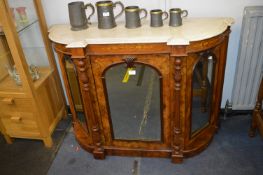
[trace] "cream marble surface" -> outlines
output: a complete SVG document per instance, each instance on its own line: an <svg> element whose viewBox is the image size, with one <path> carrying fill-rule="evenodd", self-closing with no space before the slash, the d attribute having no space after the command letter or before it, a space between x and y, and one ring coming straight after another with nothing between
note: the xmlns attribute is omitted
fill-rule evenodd
<svg viewBox="0 0 263 175"><path fill-rule="evenodd" d="M67 45L68 48L76 48L85 47L89 44L113 44L136 43L167 43L167 45L188 45L192 41L196 41L206 39L218 35L226 30L228 26L232 25L234 22L234 18L188 18L183 21L183 25L179 27L170 27L166 22L163 27L153 28L149 26L149 21L142 22L142 26L138 28L134 29L126 29L123 23L117 23L118 26L112 29L98 29L95 23L91 25L88 29L80 31L71 31L70 26L65 24L60 24L52 26L49 30L49 38L54 42Z"/></svg>

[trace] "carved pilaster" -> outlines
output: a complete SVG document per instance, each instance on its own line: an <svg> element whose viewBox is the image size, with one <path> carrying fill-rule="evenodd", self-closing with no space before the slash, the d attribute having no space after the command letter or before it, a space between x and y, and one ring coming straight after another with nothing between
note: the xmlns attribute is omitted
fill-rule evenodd
<svg viewBox="0 0 263 175"><path fill-rule="evenodd" d="M182 77L181 68L182 62L180 57L175 57L174 68L174 78L175 82L174 87L174 109L173 136L173 141L172 148L173 146L172 158L172 162L177 163L178 163L182 162L183 158L183 154L182 149L183 151L182 144L182 131L180 121L181 123L180 114L180 102L181 84Z"/></svg>
<svg viewBox="0 0 263 175"><path fill-rule="evenodd" d="M86 115L90 118L92 128L91 130L92 138L94 145L94 147L93 154L96 159L103 159L105 158L104 151L102 144L100 130L98 118L94 112L95 111L92 102L92 93L90 87L90 85L91 81L89 80L88 73L88 69L87 62L88 64L87 58L83 57L85 58L73 58L73 61L75 65L78 74L79 82L82 93L83 102L85 106L85 111Z"/></svg>

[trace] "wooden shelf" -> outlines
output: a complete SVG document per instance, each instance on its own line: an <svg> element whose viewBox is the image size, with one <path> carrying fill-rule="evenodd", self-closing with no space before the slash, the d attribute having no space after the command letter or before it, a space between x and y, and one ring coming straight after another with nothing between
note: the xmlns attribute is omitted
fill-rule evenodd
<svg viewBox="0 0 263 175"><path fill-rule="evenodd" d="M34 82L34 86L36 89L42 85L45 80L53 73L53 69L52 71L49 67L43 67L39 68L40 75L40 79L39 79Z"/></svg>
<svg viewBox="0 0 263 175"><path fill-rule="evenodd" d="M21 33L22 32L33 25L34 24L38 22L38 20L36 19L32 19L34 20L30 20L28 24L24 25L19 25L16 27L17 31L17 33ZM0 27L0 35L5 35L3 31L2 30L1 25Z"/></svg>
<svg viewBox="0 0 263 175"><path fill-rule="evenodd" d="M8 92L13 93L19 93L23 92L23 86L20 86L16 84L15 80L14 80L8 75L7 74L0 82L0 92L3 91L6 93ZM36 89L40 87L47 78L52 74L53 70L52 70L48 67L42 67L40 68L39 69L40 75L40 79L34 81L34 86Z"/></svg>
<svg viewBox="0 0 263 175"><path fill-rule="evenodd" d="M8 74L0 81L0 92L3 91L6 93L18 92L19 93L23 92L23 90L22 86L20 86L16 85L15 79L14 81Z"/></svg>

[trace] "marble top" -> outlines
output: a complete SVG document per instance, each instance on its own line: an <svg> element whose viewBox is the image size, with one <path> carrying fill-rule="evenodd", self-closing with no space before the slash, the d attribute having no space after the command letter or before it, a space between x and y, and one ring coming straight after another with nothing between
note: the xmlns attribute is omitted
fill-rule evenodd
<svg viewBox="0 0 263 175"><path fill-rule="evenodd" d="M149 26L149 21L142 22L142 26L138 28L134 29L126 29L124 23L117 23L118 26L112 29L98 29L96 23L91 24L88 29L79 31L71 31L70 25L66 24L59 24L51 26L49 30L49 38L54 42L62 44L65 44L67 48L81 48L85 47L90 44L117 44L140 43L167 43L167 45L189 45L190 42L202 40L210 38L220 34L226 30L228 26L234 23L234 18L187 18L183 20L183 25L179 27L171 27L166 23L161 27L154 28Z"/></svg>

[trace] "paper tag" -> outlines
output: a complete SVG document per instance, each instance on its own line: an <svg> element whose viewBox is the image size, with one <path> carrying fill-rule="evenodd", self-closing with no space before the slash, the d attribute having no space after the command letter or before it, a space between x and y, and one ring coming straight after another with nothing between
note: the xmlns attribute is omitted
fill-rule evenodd
<svg viewBox="0 0 263 175"><path fill-rule="evenodd" d="M136 75L136 70L130 70L128 71L129 75Z"/></svg>
<svg viewBox="0 0 263 175"><path fill-rule="evenodd" d="M136 70L133 69L135 68L128 68L123 78L122 83L127 83L129 81L130 75L136 75Z"/></svg>
<svg viewBox="0 0 263 175"><path fill-rule="evenodd" d="M103 16L110 16L110 13L108 12L103 12Z"/></svg>

